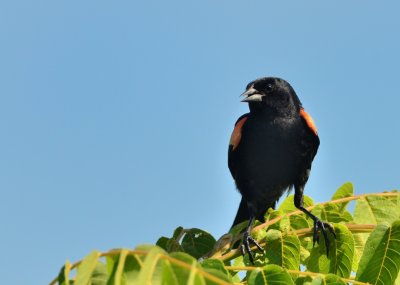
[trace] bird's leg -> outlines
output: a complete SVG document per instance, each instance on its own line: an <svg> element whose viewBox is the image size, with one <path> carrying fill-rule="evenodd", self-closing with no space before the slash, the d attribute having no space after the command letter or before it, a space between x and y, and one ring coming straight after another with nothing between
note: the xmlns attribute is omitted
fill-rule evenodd
<svg viewBox="0 0 400 285"><path fill-rule="evenodd" d="M305 208L301 206L302 207L298 207L298 208L311 218L314 222L313 233L313 247L317 241L318 244L319 242L319 231L321 231L323 235L325 240L326 250L327 256L329 256L329 248L330 244L327 233L326 229L328 229L331 234L336 238L336 235L332 226L328 223L322 221Z"/></svg>
<svg viewBox="0 0 400 285"><path fill-rule="evenodd" d="M319 242L319 231L321 231L323 235L325 240L326 252L327 256L329 256L329 252L330 242L328 238L327 232L327 228L331 234L336 238L336 235L332 226L328 223L322 221L314 215L309 211L303 207L303 195L302 191L297 192L297 186L296 189L294 199L294 205L308 216L314 221L313 232L313 247L317 241L318 244Z"/></svg>
<svg viewBox="0 0 400 285"><path fill-rule="evenodd" d="M262 252L264 252L263 248L259 245L255 239L251 236L251 232L252 226L254 219L254 215L252 214L251 213L248 225L244 233L243 234L243 240L241 246L240 245L241 252L243 256L247 253L249 255L249 259L252 264L254 264L254 258L251 250L250 245L254 245L255 246Z"/></svg>

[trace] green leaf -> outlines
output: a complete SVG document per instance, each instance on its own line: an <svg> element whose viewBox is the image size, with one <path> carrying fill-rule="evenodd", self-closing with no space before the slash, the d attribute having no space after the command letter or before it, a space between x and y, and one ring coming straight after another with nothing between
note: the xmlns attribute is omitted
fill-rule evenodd
<svg viewBox="0 0 400 285"><path fill-rule="evenodd" d="M74 285L89 285L91 280L92 274L96 267L100 254L97 250L94 250L88 255L83 259L82 263L78 266L77 270L77 274Z"/></svg>
<svg viewBox="0 0 400 285"><path fill-rule="evenodd" d="M123 280L127 281L126 282L126 285L134 285L139 275L139 273L143 264L143 262L138 255L128 254L130 255L126 256L124 269L123 270Z"/></svg>
<svg viewBox="0 0 400 285"><path fill-rule="evenodd" d="M321 218L323 221L332 223L349 222L353 220L352 215L346 210L340 211L338 206L336 204L328 203L327 204L321 205L321 204L316 206L313 210L313 214Z"/></svg>
<svg viewBox="0 0 400 285"><path fill-rule="evenodd" d="M387 197L372 195L362 197L356 201L355 205L354 216L354 222L358 224L381 224L386 222L390 224L396 220L400 219L400 204L398 199L399 195L394 197ZM357 239L359 239L357 246L357 253L360 257L363 253L363 247L369 235L367 234L357 234Z"/></svg>
<svg viewBox="0 0 400 285"><path fill-rule="evenodd" d="M353 262L355 248L353 236L349 229L345 225L341 224L335 224L335 230L336 238L330 237L334 239L334 243L337 251L331 253L336 255L333 259L334 262L331 262L330 269L329 273L335 274L341 277L347 278L350 276L352 267L352 260Z"/></svg>
<svg viewBox="0 0 400 285"><path fill-rule="evenodd" d="M398 274L397 279L396 279L394 284L396 285L400 285L400 274Z"/></svg>
<svg viewBox="0 0 400 285"><path fill-rule="evenodd" d="M182 247L185 252L196 258L200 258L207 253L212 250L216 242L215 238L209 233L202 230L196 228L192 228L187 230L183 238L182 243Z"/></svg>
<svg viewBox="0 0 400 285"><path fill-rule="evenodd" d="M231 250L233 240L233 236L231 233L227 233L227 234L222 235L215 244L212 250L210 251L206 254L202 256L202 259L210 258L216 256L214 255L220 256L227 252Z"/></svg>
<svg viewBox="0 0 400 285"><path fill-rule="evenodd" d="M307 217L303 214L298 215L296 214L297 215L292 215L289 217L290 221L290 226L293 230L297 230L307 228L309 228L313 226L313 222L306 218Z"/></svg>
<svg viewBox="0 0 400 285"><path fill-rule="evenodd" d="M266 261L271 264L275 264L287 269L299 270L300 264L300 242L297 235L283 235L280 231L276 230L269 230L265 238L266 243L265 247L266 257Z"/></svg>
<svg viewBox="0 0 400 285"><path fill-rule="evenodd" d="M399 219L400 219L400 206L397 202L397 200L392 197L387 198L382 196L371 195L362 197L356 201L354 216L354 221L359 224L380 224L386 222L390 224Z"/></svg>
<svg viewBox="0 0 400 285"><path fill-rule="evenodd" d="M215 239L212 235L205 231L196 228L188 229L184 229L181 227L175 228L175 230L172 238L162 237L157 241L157 245L165 250L170 253L173 252L185 252L197 258L202 257L213 249L216 243Z"/></svg>
<svg viewBox="0 0 400 285"><path fill-rule="evenodd" d="M294 284L299 285L310 285L312 284L312 280L314 280L309 276L301 276L297 278L295 282L297 282Z"/></svg>
<svg viewBox="0 0 400 285"><path fill-rule="evenodd" d="M300 215L292 215L289 217L290 221L290 226L292 230L297 230L309 228L313 226L313 221L309 219L303 214ZM304 250L309 251L312 249L312 238L310 237L305 237L300 240L302 246ZM310 255L308 253L304 255L304 251L302 257L303 259L306 255Z"/></svg>
<svg viewBox="0 0 400 285"><path fill-rule="evenodd" d="M69 285L69 276L71 269L72 264L68 261L66 261L65 265L62 267L58 276L58 284L61 285Z"/></svg>
<svg viewBox="0 0 400 285"><path fill-rule="evenodd" d="M107 273L109 277L109 284L107 285L114 285L114 278L118 263L119 255L120 254L115 254L111 255L108 255L105 257L106 261L106 267Z"/></svg>
<svg viewBox="0 0 400 285"><path fill-rule="evenodd" d="M300 249L300 263L304 265L308 264L308 260L310 255L310 251L313 249L311 248L310 250L308 249L303 246L301 246Z"/></svg>
<svg viewBox="0 0 400 285"><path fill-rule="evenodd" d="M288 284L286 285L294 284L292 279L289 273L283 268L276 265L267 265L262 268L258 268L250 273L248 280L248 285L279 285Z"/></svg>
<svg viewBox="0 0 400 285"><path fill-rule="evenodd" d="M245 261L243 257L243 255L240 255L234 259L233 260L232 265L236 267L239 267L246 266ZM232 271L231 274L233 275Z"/></svg>
<svg viewBox="0 0 400 285"><path fill-rule="evenodd" d="M248 225L248 221L243 221L245 222L242 222L232 227L229 231L230 234L232 234L232 236L236 236L242 233L247 226Z"/></svg>
<svg viewBox="0 0 400 285"><path fill-rule="evenodd" d="M400 266L400 221L395 221L392 225L382 224L377 226L371 234L366 242L364 251L359 264L356 280L364 282L368 282L374 284L393 284L395 281L399 272Z"/></svg>
<svg viewBox="0 0 400 285"><path fill-rule="evenodd" d="M125 262L128 252L128 250L127 249L123 249L120 254L118 260L114 276L113 275L114 283L116 285L122 284L123 276L123 271L125 266Z"/></svg>
<svg viewBox="0 0 400 285"><path fill-rule="evenodd" d="M171 238L163 237L159 238L156 244L156 245L160 247L169 253L172 252L178 252L183 251L183 249L180 243L180 241L184 235L186 231L183 227L177 227L174 231L173 235Z"/></svg>
<svg viewBox="0 0 400 285"><path fill-rule="evenodd" d="M362 233L356 233L358 234L353 234L353 236L355 244L355 249L354 256L353 260L352 271L357 272L358 268L358 266L361 256L362 256L365 245L365 243L369 235L370 234Z"/></svg>
<svg viewBox="0 0 400 285"><path fill-rule="evenodd" d="M107 268L105 264L101 262L98 262L96 267L94 271L93 272L91 280L91 285L107 285L108 277Z"/></svg>
<svg viewBox="0 0 400 285"><path fill-rule="evenodd" d="M203 276L199 274L197 269L201 267L200 266L196 259L189 255L185 253L179 252L171 253L170 256L180 261L190 265L190 269L183 267L176 263L171 262L171 266L175 274L176 278L178 282L175 284L182 285L187 285L185 284L191 285L196 284L194 285L201 284L201 285L206 284Z"/></svg>
<svg viewBox="0 0 400 285"><path fill-rule="evenodd" d="M164 261L160 259L162 255L167 253L163 249L156 247L151 248L145 258L144 262L137 278L137 284L159 284L161 283L163 264ZM117 282L115 285L119 285ZM117 271L120 269L118 267Z"/></svg>
<svg viewBox="0 0 400 285"><path fill-rule="evenodd" d="M328 285L342 285L340 284L346 285L347 283L342 280L339 276L332 274L327 274L325 277L325 284Z"/></svg>
<svg viewBox="0 0 400 285"><path fill-rule="evenodd" d="M107 271L109 276L109 280L107 285L131 285L135 284L144 261L144 256L141 257L135 254L129 254L122 258L120 257L126 255L121 253L122 254L118 254L106 256L106 261ZM121 265L123 265L123 272L120 271ZM116 283L119 279L122 284ZM117 279L116 275L121 275Z"/></svg>
<svg viewBox="0 0 400 285"><path fill-rule="evenodd" d="M326 255L325 240L320 232L320 244L312 250L307 266L308 271L323 273L332 273L345 278L349 277L351 272L354 253L354 243L353 236L346 226L339 224L335 224L334 228L335 228L336 239L328 232L328 237L330 240L330 255L328 259Z"/></svg>
<svg viewBox="0 0 400 285"><path fill-rule="evenodd" d="M214 277L216 278L216 280L207 278L204 278L206 285L212 285L229 284L233 284L228 276L227 276L220 271L219 271L215 269L205 269L206 272L210 274Z"/></svg>
<svg viewBox="0 0 400 285"><path fill-rule="evenodd" d="M178 279L178 278L172 268L171 263L167 260L166 260L162 269L162 273L161 277L162 283L164 285L174 285L179 284Z"/></svg>
<svg viewBox="0 0 400 285"><path fill-rule="evenodd" d="M223 262L217 259L207 259L202 262L201 265L204 271L205 271L211 274L221 280L225 281L225 283L232 284L232 278L230 274L225 268ZM205 277L206 284L209 285L214 285L220 284L206 278Z"/></svg>
<svg viewBox="0 0 400 285"><path fill-rule="evenodd" d="M160 247L166 251L168 252L168 243L170 240L171 239L163 236L161 237L157 240L156 245Z"/></svg>
<svg viewBox="0 0 400 285"><path fill-rule="evenodd" d="M331 200L335 200L343 198L350 197L354 195L354 191L353 184L349 182L346 182L348 183L344 183L340 188L339 187L332 197ZM349 201L345 202L335 204L337 205L340 212L343 212L346 208L349 202Z"/></svg>
<svg viewBox="0 0 400 285"><path fill-rule="evenodd" d="M295 212L293 211L299 210L295 207L294 202L294 195L289 195L281 204L278 209L280 211L285 214L288 213ZM304 195L303 200L304 206L305 208L314 204L313 199L308 196Z"/></svg>
<svg viewBox="0 0 400 285"><path fill-rule="evenodd" d="M209 272L210 268L211 269L215 271L219 271L222 274L229 280L231 280L231 276L228 270L226 270L224 264L221 260L217 259L205 259L201 264L202 268L207 271Z"/></svg>
<svg viewBox="0 0 400 285"><path fill-rule="evenodd" d="M180 226L178 227L174 230L173 237L171 238L175 239L180 240L180 239L183 235L185 231L183 227Z"/></svg>
<svg viewBox="0 0 400 285"><path fill-rule="evenodd" d="M296 280L296 284L299 285L346 285L347 283L342 280L339 276L333 274L329 274L323 275L321 274L315 277L308 276L304 277L301 277Z"/></svg>
<svg viewBox="0 0 400 285"><path fill-rule="evenodd" d="M275 229L277 230L286 231L290 229L290 221L289 217L282 212L283 211L270 209L269 210L265 216L265 221L267 222L275 219L279 217L280 218L279 221L270 225L269 225L267 229L263 229L264 234L265 232L265 230Z"/></svg>

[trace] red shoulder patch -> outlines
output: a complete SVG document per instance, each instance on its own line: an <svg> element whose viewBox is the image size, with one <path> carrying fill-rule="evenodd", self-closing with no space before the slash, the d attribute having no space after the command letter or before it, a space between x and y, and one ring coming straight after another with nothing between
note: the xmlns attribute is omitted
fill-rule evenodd
<svg viewBox="0 0 400 285"><path fill-rule="evenodd" d="M314 122L314 121L310 115L302 108L300 110L300 115L305 121L308 127L312 130L314 134L318 136L317 128Z"/></svg>
<svg viewBox="0 0 400 285"><path fill-rule="evenodd" d="M237 122L231 135L230 142L229 144L232 146L232 150L234 150L239 144L241 139L242 133L242 128L247 119L247 117L244 117Z"/></svg>

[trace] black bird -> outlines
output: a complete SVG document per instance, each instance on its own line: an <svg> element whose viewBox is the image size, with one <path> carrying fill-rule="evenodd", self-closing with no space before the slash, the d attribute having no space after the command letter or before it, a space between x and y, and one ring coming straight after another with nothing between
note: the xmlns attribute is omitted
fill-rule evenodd
<svg viewBox="0 0 400 285"><path fill-rule="evenodd" d="M248 102L250 112L243 115L237 120L231 137L228 154L228 165L237 187L242 196L238 211L232 227L241 222L248 220L248 225L244 233L241 248L243 254L248 253L251 263L253 260L250 245L256 245L260 251L264 251L252 237L250 233L254 219L262 221L267 210L275 207L277 201L285 191L294 187L294 202L295 206L309 216L314 222L314 231L313 238L314 244L319 238L319 231L322 231L326 244L327 255L329 255L329 241L327 237L327 229L335 236L332 226L322 221L303 207L303 191L310 174L312 162L317 152L320 142L315 125L312 118L304 109L299 99L291 85L283 79L271 77L265 77L253 81L248 84L244 93L242 102Z"/></svg>

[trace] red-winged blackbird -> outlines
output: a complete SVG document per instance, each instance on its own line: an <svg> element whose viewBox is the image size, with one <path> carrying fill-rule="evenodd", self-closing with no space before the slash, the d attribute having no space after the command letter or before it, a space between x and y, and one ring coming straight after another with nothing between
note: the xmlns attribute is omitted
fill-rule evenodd
<svg viewBox="0 0 400 285"><path fill-rule="evenodd" d="M312 163L320 143L316 127L311 117L304 109L293 88L284 79L269 77L264 77L251 82L247 85L246 91L241 95L245 98L241 102L248 102L250 112L241 116L237 121L231 137L228 154L228 165L237 187L242 195L242 199L235 219L232 226L249 219L248 225L244 233L241 248L243 254L248 253L252 263L253 261L250 244L257 246L262 252L263 250L252 237L250 233L254 219L264 221L263 216L269 208L274 208L277 201L285 191L294 187L294 205L314 220L314 231L313 238L314 244L319 238L319 231L321 230L326 242L327 255L329 255L329 243L326 228L335 236L332 226L320 220L310 212L303 207L303 195L304 187L309 177Z"/></svg>

